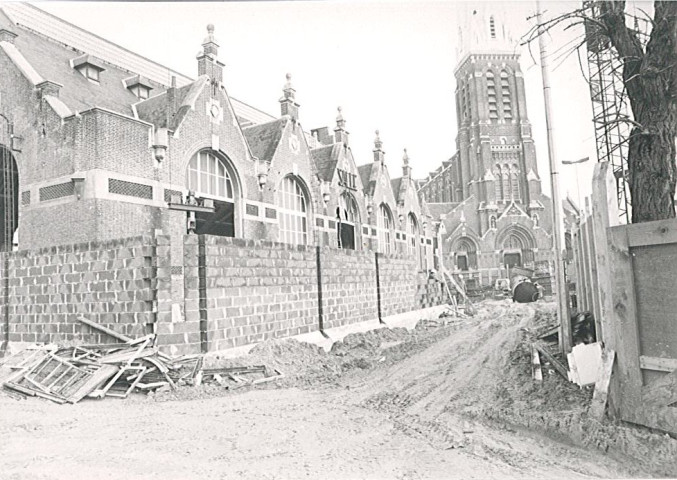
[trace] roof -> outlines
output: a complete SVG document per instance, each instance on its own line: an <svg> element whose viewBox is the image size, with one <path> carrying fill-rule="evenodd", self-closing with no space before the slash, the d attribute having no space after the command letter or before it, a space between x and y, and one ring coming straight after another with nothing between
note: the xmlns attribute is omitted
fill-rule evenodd
<svg viewBox="0 0 677 480"><path fill-rule="evenodd" d="M263 124L251 126L243 129L243 132L251 150L252 154L260 160L271 161L276 151L282 137L282 133L290 117L285 116L280 119Z"/></svg>
<svg viewBox="0 0 677 480"><path fill-rule="evenodd" d="M373 163L368 164L364 165L358 167L358 172L363 186L364 192L369 194L373 194L374 187L376 182L370 182L371 175L372 171Z"/></svg>
<svg viewBox="0 0 677 480"><path fill-rule="evenodd" d="M18 50L43 79L64 85L59 94L60 99L73 110L83 110L97 106L132 116L131 104L138 102L137 97L123 86L123 81L133 75L145 77L153 87L153 94L158 95L170 86L172 77L176 77L176 84L180 87L194 83L192 78L135 53L44 11L31 4L20 2L0 3L0 9L11 23L21 28L12 28L19 36L14 40ZM69 61L84 54L94 56L106 65L106 74L101 76L99 85L94 84L70 67ZM231 103L240 123L246 125L270 122L274 117L248 104L231 97Z"/></svg>
<svg viewBox="0 0 677 480"><path fill-rule="evenodd" d="M311 150L311 154L316 166L321 179L327 181L331 181L335 169L338 162L340 149L338 148L339 144L333 144L331 145L325 146Z"/></svg>
<svg viewBox="0 0 677 480"><path fill-rule="evenodd" d="M393 179L391 180L391 184L392 190L395 196L396 201L400 200L400 190L402 182L402 177L398 177L400 178Z"/></svg>
<svg viewBox="0 0 677 480"><path fill-rule="evenodd" d="M455 208L459 205L459 202L446 202L442 203L426 203L431 216L435 219L439 219L442 214L447 214L451 212Z"/></svg>

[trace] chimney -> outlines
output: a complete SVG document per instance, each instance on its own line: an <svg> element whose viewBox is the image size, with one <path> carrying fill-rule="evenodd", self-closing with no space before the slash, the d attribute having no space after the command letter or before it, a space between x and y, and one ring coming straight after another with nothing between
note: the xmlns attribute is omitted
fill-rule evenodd
<svg viewBox="0 0 677 480"><path fill-rule="evenodd" d="M312 129L311 134L317 137L318 141L323 145L329 145L334 143L334 139L329 133L328 127L322 127L320 128Z"/></svg>
<svg viewBox="0 0 677 480"><path fill-rule="evenodd" d="M382 149L382 143L380 137L379 130L376 130L376 136L374 142L375 147L374 151L374 162L379 162L382 166L384 163L384 153L385 153Z"/></svg>
<svg viewBox="0 0 677 480"><path fill-rule="evenodd" d="M287 73L286 77L287 81L284 86L283 93L283 97L279 101L281 105L281 115L289 115L292 119L293 122L297 122L299 117L299 104L295 100L295 90L291 83L291 74Z"/></svg>
<svg viewBox="0 0 677 480"><path fill-rule="evenodd" d="M411 168L409 165L409 158L407 153L407 149L405 147L403 157L403 177L406 178L411 178Z"/></svg>
<svg viewBox="0 0 677 480"><path fill-rule="evenodd" d="M214 37L214 25L210 23L207 27L208 34L202 42L203 52L197 55L198 65L198 76L207 75L212 81L221 82L223 81L223 70L224 64L217 59L219 46Z"/></svg>
<svg viewBox="0 0 677 480"><path fill-rule="evenodd" d="M0 30L0 42L6 41L7 42L11 44L14 44L14 40L18 35L15 33L9 30L3 28L1 29Z"/></svg>
<svg viewBox="0 0 677 480"><path fill-rule="evenodd" d="M335 134L335 143L342 142L346 147L348 146L349 134L345 129L346 122L342 115L342 108L338 106L338 114L336 120L337 125L334 130Z"/></svg>
<svg viewBox="0 0 677 480"><path fill-rule="evenodd" d="M40 93L41 96L43 97L48 95L56 97L59 97L59 91L64 86L55 82L48 81L44 81L36 85L36 87Z"/></svg>

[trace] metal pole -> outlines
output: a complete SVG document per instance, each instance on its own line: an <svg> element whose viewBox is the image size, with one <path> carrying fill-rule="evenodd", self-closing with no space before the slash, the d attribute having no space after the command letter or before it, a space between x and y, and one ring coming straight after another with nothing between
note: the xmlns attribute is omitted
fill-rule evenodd
<svg viewBox="0 0 677 480"><path fill-rule="evenodd" d="M555 269L555 276L558 306L557 315L560 327L559 338L559 347L562 354L570 353L572 345L571 329L567 297L566 284L563 274L562 241L561 233L562 229L562 208L559 191L559 176L554 138L554 123L551 114L551 103L548 60L544 36L545 32L542 28L542 18L540 1L537 0L537 20L539 27L539 42L546 122L552 196Z"/></svg>

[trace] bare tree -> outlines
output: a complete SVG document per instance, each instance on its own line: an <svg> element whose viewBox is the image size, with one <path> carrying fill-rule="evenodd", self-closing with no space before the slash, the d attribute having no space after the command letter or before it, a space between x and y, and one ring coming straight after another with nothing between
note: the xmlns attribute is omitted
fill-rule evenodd
<svg viewBox="0 0 677 480"><path fill-rule="evenodd" d="M627 121L632 126L628 148L628 176L632 210L632 223L636 223L675 217L675 191L677 175L675 139L677 135L677 1L655 1L653 18L646 15L652 26L647 42L640 38L640 32L627 26L626 1L596 1L594 11L586 6L543 23L534 27L525 37L528 42L562 22L586 25L586 37L578 46L611 42L622 63L622 77L634 119L612 119L608 121Z"/></svg>

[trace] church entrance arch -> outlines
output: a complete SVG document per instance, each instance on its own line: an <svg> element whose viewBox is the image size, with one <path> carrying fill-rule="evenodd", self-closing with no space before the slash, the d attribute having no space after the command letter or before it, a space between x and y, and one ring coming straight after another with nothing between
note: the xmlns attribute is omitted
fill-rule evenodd
<svg viewBox="0 0 677 480"><path fill-rule="evenodd" d="M455 257L455 265L458 270L465 271L477 269L477 247L475 242L469 237L460 237L454 242L453 249Z"/></svg>
<svg viewBox="0 0 677 480"><path fill-rule="evenodd" d="M522 227L517 225L512 225L503 230L497 237L497 249L501 251L502 259L504 265L510 268L524 266L533 263L534 259L534 255L533 250L535 246L535 242L532 235L528 231Z"/></svg>
<svg viewBox="0 0 677 480"><path fill-rule="evenodd" d="M19 180L17 164L11 150L0 143L0 210L2 217L0 221L0 251L11 251L13 247L15 234L18 228L19 212Z"/></svg>

